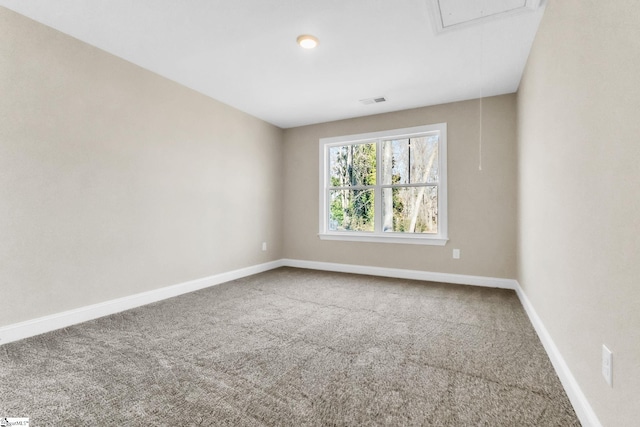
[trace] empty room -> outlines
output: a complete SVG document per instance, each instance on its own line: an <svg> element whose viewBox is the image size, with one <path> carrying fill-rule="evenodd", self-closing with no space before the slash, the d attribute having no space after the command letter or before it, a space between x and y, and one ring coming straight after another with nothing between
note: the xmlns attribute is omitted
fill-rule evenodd
<svg viewBox="0 0 640 427"><path fill-rule="evenodd" d="M0 0L0 426L165 426L558 426L631 427L640 425L640 8L636 1L520 0L113 0Z"/></svg>

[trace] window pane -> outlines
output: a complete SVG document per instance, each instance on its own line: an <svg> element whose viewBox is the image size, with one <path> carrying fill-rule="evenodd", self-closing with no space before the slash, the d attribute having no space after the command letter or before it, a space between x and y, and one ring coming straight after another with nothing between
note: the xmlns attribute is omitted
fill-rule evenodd
<svg viewBox="0 0 640 427"><path fill-rule="evenodd" d="M388 140L382 141L382 154L381 158L382 168L382 185L399 184L404 184L409 183L409 139L399 139L397 140Z"/></svg>
<svg viewBox="0 0 640 427"><path fill-rule="evenodd" d="M382 191L383 227L383 232L428 233L438 233L437 208L437 186L421 186L419 187L407 187L385 188Z"/></svg>
<svg viewBox="0 0 640 427"><path fill-rule="evenodd" d="M375 185L376 181L376 143L369 143L367 144L355 144L343 146L329 147L330 171L330 186L335 187L362 186Z"/></svg>
<svg viewBox="0 0 640 427"><path fill-rule="evenodd" d="M438 147L439 135L428 136L408 139L401 139L387 140L382 142L382 185L417 183L438 183Z"/></svg>
<svg viewBox="0 0 640 427"><path fill-rule="evenodd" d="M344 146L340 146L336 147L330 147L329 150L330 174L330 180L329 185L335 187L346 186L348 181L347 154L348 147Z"/></svg>
<svg viewBox="0 0 640 427"><path fill-rule="evenodd" d="M432 135L418 138L411 138L409 154L410 158L410 183L438 183L438 135Z"/></svg>
<svg viewBox="0 0 640 427"><path fill-rule="evenodd" d="M374 190L366 190L330 190L329 195L330 199L329 228L330 231L374 231Z"/></svg>

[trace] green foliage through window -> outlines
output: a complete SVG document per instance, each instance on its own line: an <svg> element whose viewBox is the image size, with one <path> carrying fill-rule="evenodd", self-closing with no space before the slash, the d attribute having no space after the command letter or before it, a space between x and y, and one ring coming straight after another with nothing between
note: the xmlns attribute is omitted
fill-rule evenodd
<svg viewBox="0 0 640 427"><path fill-rule="evenodd" d="M384 232L420 233L437 233L438 228L437 213L437 185L430 185L438 182L438 134L411 138L383 140L379 142L362 143L333 146L328 148L330 189L329 193L329 231L374 231L376 186L378 170L377 147L381 146L381 175L382 219Z"/></svg>

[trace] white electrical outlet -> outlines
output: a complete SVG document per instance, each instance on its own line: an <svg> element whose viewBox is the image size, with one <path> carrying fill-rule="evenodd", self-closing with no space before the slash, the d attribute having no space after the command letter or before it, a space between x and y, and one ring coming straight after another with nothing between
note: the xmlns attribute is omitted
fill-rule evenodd
<svg viewBox="0 0 640 427"><path fill-rule="evenodd" d="M453 259L460 259L460 249L453 249Z"/></svg>
<svg viewBox="0 0 640 427"><path fill-rule="evenodd" d="M602 374L609 386L612 386L612 376L613 372L612 359L612 353L603 343L602 350Z"/></svg>
<svg viewBox="0 0 640 427"><path fill-rule="evenodd" d="M267 251L267 242L263 242L262 245L262 251Z"/></svg>

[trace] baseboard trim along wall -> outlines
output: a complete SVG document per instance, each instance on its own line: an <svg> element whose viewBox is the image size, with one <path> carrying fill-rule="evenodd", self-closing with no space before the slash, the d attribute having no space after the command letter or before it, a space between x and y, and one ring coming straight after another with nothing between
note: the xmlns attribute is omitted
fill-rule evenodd
<svg viewBox="0 0 640 427"><path fill-rule="evenodd" d="M582 424L586 427L602 427L596 415L547 330L519 284L516 280L511 279L389 268L289 259L282 259L227 272L113 300L55 314L11 325L0 327L0 344L4 344L116 313L223 283L284 266L299 268L387 277L509 289L516 292L548 355Z"/></svg>
<svg viewBox="0 0 640 427"><path fill-rule="evenodd" d="M367 266L322 262L287 259L282 260L284 266L318 270L360 274L387 277L447 283L480 286L515 290L517 285L516 281L512 279L496 278L489 277L444 273L390 268Z"/></svg>
<svg viewBox="0 0 640 427"><path fill-rule="evenodd" d="M570 370L568 366L543 323L517 281L516 284L516 292L551 361L583 427L603 427L599 420Z"/></svg>
<svg viewBox="0 0 640 427"><path fill-rule="evenodd" d="M283 266L282 261L278 260L214 275L178 284L99 303L34 319L6 326L0 328L0 344L4 344L59 329L148 304L209 287Z"/></svg>

